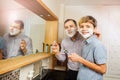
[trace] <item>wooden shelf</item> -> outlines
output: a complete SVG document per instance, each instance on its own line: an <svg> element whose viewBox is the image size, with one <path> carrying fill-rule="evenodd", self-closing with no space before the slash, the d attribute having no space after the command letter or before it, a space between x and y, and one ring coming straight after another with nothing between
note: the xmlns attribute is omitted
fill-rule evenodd
<svg viewBox="0 0 120 80"><path fill-rule="evenodd" d="M0 60L0 75L8 72L22 67L25 66L26 66L33 63L38 61L52 56L52 54L48 53L35 53L37 54L32 54L24 56L20 56L16 57L3 60Z"/></svg>
<svg viewBox="0 0 120 80"><path fill-rule="evenodd" d="M16 1L22 5L30 10L42 18L47 21L54 21L58 20L57 16L41 1L43 0L14 0Z"/></svg>

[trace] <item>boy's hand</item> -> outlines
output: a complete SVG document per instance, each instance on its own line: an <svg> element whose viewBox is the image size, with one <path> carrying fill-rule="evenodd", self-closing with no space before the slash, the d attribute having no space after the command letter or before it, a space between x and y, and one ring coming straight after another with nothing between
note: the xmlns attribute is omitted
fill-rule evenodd
<svg viewBox="0 0 120 80"><path fill-rule="evenodd" d="M82 57L75 53L73 53L67 57L74 62L80 62L82 58Z"/></svg>

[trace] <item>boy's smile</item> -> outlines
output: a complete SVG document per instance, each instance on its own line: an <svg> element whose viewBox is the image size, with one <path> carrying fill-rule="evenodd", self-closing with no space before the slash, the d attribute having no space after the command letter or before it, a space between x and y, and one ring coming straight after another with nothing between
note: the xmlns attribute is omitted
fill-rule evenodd
<svg viewBox="0 0 120 80"><path fill-rule="evenodd" d="M93 24L92 24L88 22L86 23L82 23L79 27L79 31L81 35L83 35L84 38L87 38L93 35L94 29L94 28Z"/></svg>

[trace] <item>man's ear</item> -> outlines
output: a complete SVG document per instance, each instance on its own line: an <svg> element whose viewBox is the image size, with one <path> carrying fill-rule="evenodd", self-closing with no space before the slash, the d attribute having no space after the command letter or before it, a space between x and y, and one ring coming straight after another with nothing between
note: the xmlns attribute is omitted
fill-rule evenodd
<svg viewBox="0 0 120 80"><path fill-rule="evenodd" d="M20 32L23 32L25 30L22 28L21 27Z"/></svg>
<svg viewBox="0 0 120 80"><path fill-rule="evenodd" d="M78 32L78 25L76 29L77 29Z"/></svg>
<svg viewBox="0 0 120 80"><path fill-rule="evenodd" d="M81 26L77 26L77 31L79 31L80 27Z"/></svg>

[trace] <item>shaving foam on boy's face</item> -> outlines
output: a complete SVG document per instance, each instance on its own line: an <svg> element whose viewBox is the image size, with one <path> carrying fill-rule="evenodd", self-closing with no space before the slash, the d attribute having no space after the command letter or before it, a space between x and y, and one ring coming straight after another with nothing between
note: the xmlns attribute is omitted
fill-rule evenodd
<svg viewBox="0 0 120 80"><path fill-rule="evenodd" d="M93 35L94 31L94 26L90 23L82 23L79 28L78 30L81 35L85 38L87 38Z"/></svg>

